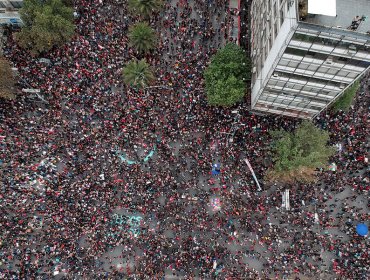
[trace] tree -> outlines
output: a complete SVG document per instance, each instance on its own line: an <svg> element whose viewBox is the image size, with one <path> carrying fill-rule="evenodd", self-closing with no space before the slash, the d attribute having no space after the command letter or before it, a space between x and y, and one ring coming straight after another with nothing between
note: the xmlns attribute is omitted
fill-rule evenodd
<svg viewBox="0 0 370 280"><path fill-rule="evenodd" d="M212 58L210 64L204 72L207 97L209 105L227 106L231 106L242 100L245 94L247 81L250 79L250 63L245 52L238 46L232 43L228 43L224 48L219 50Z"/></svg>
<svg viewBox="0 0 370 280"><path fill-rule="evenodd" d="M0 56L0 98L9 99L14 99L15 97L14 91L15 83L15 82L12 69L10 64L5 58Z"/></svg>
<svg viewBox="0 0 370 280"><path fill-rule="evenodd" d="M360 86L360 82L359 81L355 81L352 86L345 90L345 92L336 100L332 106L332 109L336 112L341 111L339 110L347 111L349 110L353 102L357 92Z"/></svg>
<svg viewBox="0 0 370 280"><path fill-rule="evenodd" d="M74 5L73 1L74 3L74 0L62 0L62 1L66 6L73 7Z"/></svg>
<svg viewBox="0 0 370 280"><path fill-rule="evenodd" d="M130 46L134 47L140 54L146 53L151 50L154 49L156 42L156 36L155 32L147 23L143 22L140 22L134 25L135 26L130 27L128 36L129 38L129 42Z"/></svg>
<svg viewBox="0 0 370 280"><path fill-rule="evenodd" d="M211 84L209 88L210 88L212 92L216 92L219 94L212 94L208 95L208 103L211 105L218 105L222 104L224 106L231 106L240 101L243 97L245 93L245 85L242 80L238 80L234 75L227 77L227 80L216 80Z"/></svg>
<svg viewBox="0 0 370 280"><path fill-rule="evenodd" d="M137 60L133 60L128 63L123 69L123 80L126 85L140 88L144 88L149 85L149 84L155 80L155 78L151 69L148 63L143 59L138 61Z"/></svg>
<svg viewBox="0 0 370 280"><path fill-rule="evenodd" d="M61 0L48 0L44 1L34 0L25 0L23 6L20 11L21 18L24 24L20 32L16 36L19 45L28 50L33 54L36 55L49 50L55 46L61 46L70 40L73 36L75 27L73 21L73 8L65 6Z"/></svg>
<svg viewBox="0 0 370 280"><path fill-rule="evenodd" d="M129 0L128 3L129 10L134 13L138 13L146 18L147 18L154 12L158 11L161 7L163 3L161 0Z"/></svg>
<svg viewBox="0 0 370 280"><path fill-rule="evenodd" d="M329 157L333 155L335 151L334 147L327 146L327 142L329 141L329 136L328 132L315 127L313 123L305 120L295 131L294 133L287 132L283 130L275 131L271 133L273 140L272 145L272 149L274 153L274 168L268 172L267 177L269 180L286 182L301 181L313 181L315 178L315 168L323 167L327 164Z"/></svg>

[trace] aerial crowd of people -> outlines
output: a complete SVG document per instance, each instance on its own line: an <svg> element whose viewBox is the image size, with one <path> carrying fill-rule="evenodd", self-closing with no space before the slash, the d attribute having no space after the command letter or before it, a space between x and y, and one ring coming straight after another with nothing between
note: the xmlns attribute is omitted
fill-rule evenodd
<svg viewBox="0 0 370 280"><path fill-rule="evenodd" d="M270 131L282 128L292 131L300 121L278 116L261 116L250 113L245 105L230 109L207 106L202 75L212 55L226 42L231 41L230 28L233 24L226 0L167 1L161 12L151 17L150 24L159 33L158 48L144 57L154 69L157 80L154 86L139 90L125 86L121 80L121 70L124 64L136 56L136 52L128 46L127 27L138 19L126 11L126 1L102 0L76 0L75 4L77 28L75 38L63 47L42 55L51 62L46 64L17 46L10 35L2 51L18 70L20 88L40 89L44 99L29 99L29 94L21 92L16 100L0 103L0 214L0 279L49 279L55 277L93 279L217 279L281 279L285 277L328 277L332 279L367 279L369 272L369 239L356 235L355 224L369 220L369 174L368 170L370 87L369 76L364 77L356 102L348 113L325 111L314 120L318 126L330 132L332 145L341 144L337 154L331 160L338 166L336 171L318 170L318 182L309 184L269 185L263 181L266 171L272 164L269 151ZM291 211L281 211L281 190L291 189ZM243 159L248 157L262 186L259 191ZM213 176L211 170L214 163L221 164L220 175ZM123 161L122 154L131 161Z"/></svg>

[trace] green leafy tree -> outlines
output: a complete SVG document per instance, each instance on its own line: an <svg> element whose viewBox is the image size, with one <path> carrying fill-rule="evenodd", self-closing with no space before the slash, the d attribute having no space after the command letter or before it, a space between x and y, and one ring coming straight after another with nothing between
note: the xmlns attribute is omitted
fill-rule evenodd
<svg viewBox="0 0 370 280"><path fill-rule="evenodd" d="M336 100L332 106L332 109L336 112L337 112L341 110L346 111L348 111L353 103L354 100L357 92L360 86L360 83L361 82L357 81L350 87Z"/></svg>
<svg viewBox="0 0 370 280"><path fill-rule="evenodd" d="M67 42L73 37L75 28L73 21L73 8L67 6L60 0L48 0L44 1L34 0L25 0L23 6L20 11L21 18L24 24L21 30L16 37L20 46L29 50L32 54L36 55L49 50L54 46L61 46Z"/></svg>
<svg viewBox="0 0 370 280"><path fill-rule="evenodd" d="M123 80L126 85L139 88L144 88L150 84L155 80L155 78L149 64L143 59L138 61L137 60L133 60L131 61L124 67L122 72L123 76Z"/></svg>
<svg viewBox="0 0 370 280"><path fill-rule="evenodd" d="M155 32L147 23L143 22L140 22L134 25L135 26L130 27L128 36L129 38L129 42L130 46L134 47L140 54L146 53L155 48L156 42L156 36Z"/></svg>
<svg viewBox="0 0 370 280"><path fill-rule="evenodd" d="M211 91L219 93L217 94L208 95L208 103L211 105L218 105L222 104L224 106L231 106L240 101L243 97L245 93L245 85L243 81L238 79L233 75L224 80L215 80L211 87Z"/></svg>
<svg viewBox="0 0 370 280"><path fill-rule="evenodd" d="M238 46L232 43L228 43L225 47L221 49L212 57L210 65L206 69L204 74L205 78L206 90L208 103L211 105L220 106L231 106L242 100L245 94L247 81L250 79L250 63L245 52Z"/></svg>
<svg viewBox="0 0 370 280"><path fill-rule="evenodd" d="M0 56L0 98L9 99L14 99L15 97L15 93L14 95L15 89L15 81L11 67L10 63L3 57Z"/></svg>
<svg viewBox="0 0 370 280"><path fill-rule="evenodd" d="M147 18L154 12L158 11L161 7L163 5L163 1L161 0L129 0L128 3L129 10L134 13L137 13Z"/></svg>
<svg viewBox="0 0 370 280"><path fill-rule="evenodd" d="M267 176L269 180L286 182L301 181L313 181L315 178L315 168L324 167L328 162L329 157L335 153L335 148L327 145L329 138L328 132L315 127L313 123L305 120L295 131L294 133L287 132L282 130L272 132L271 134L273 139L272 145L272 149L274 153L274 161L275 163L273 169L268 172Z"/></svg>
<svg viewBox="0 0 370 280"><path fill-rule="evenodd" d="M66 6L73 7L74 3L73 4L74 0L62 0L62 1Z"/></svg>

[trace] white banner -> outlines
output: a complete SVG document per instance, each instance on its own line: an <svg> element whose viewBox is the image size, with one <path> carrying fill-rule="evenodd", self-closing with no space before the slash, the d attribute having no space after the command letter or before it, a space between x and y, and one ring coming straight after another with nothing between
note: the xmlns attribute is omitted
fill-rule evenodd
<svg viewBox="0 0 370 280"><path fill-rule="evenodd" d="M290 199L289 190L285 190L284 192L281 192L282 198L282 208L285 208L286 210L290 210Z"/></svg>
<svg viewBox="0 0 370 280"><path fill-rule="evenodd" d="M285 191L286 205L286 210L290 210L290 201L289 190L287 190Z"/></svg>
<svg viewBox="0 0 370 280"><path fill-rule="evenodd" d="M246 157L244 160L250 170L255 181L258 187L258 191L262 191L262 190L257 179L255 174L249 161Z"/></svg>

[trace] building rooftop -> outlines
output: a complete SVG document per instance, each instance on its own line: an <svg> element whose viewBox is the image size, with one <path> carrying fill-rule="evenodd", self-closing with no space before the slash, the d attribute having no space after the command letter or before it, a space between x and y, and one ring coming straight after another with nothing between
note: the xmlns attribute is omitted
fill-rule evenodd
<svg viewBox="0 0 370 280"><path fill-rule="evenodd" d="M23 5L23 0L0 0L0 8L15 9L20 9Z"/></svg>
<svg viewBox="0 0 370 280"><path fill-rule="evenodd" d="M311 0L299 0L299 17L302 22L305 22L324 26L329 27L333 27L337 28L348 29L359 32L363 33L370 32L370 0L336 0L336 16L329 16L317 14L312 14L308 13L309 9L308 5Z"/></svg>
<svg viewBox="0 0 370 280"><path fill-rule="evenodd" d="M17 25L19 26L21 23L20 16L18 12L18 10L22 7L23 3L23 0L0 0L0 25L8 24Z"/></svg>

